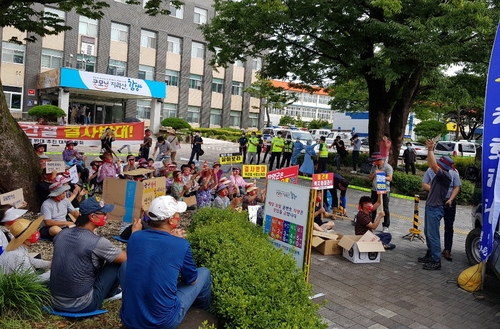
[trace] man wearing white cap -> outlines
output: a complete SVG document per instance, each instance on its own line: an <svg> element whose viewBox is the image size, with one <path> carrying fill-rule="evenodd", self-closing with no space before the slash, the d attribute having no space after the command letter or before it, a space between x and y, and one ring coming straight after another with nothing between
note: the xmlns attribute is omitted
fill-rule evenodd
<svg viewBox="0 0 500 329"><path fill-rule="evenodd" d="M43 221L44 226L40 230L41 238L52 240L54 236L58 234L62 229L74 226L73 222L67 220L67 215L70 214L76 218L79 216L79 212L75 209L71 203L66 197L66 191L70 189L70 186L66 184L61 180L50 185L49 189L50 191L49 198L42 203L41 210L41 214L45 217Z"/></svg>
<svg viewBox="0 0 500 329"><path fill-rule="evenodd" d="M123 298L120 313L122 321L127 328L177 328L182 321L186 313L191 306L209 310L211 299L211 279L209 270L205 267L197 268L194 262L189 242L184 239L186 231L177 229L180 214L188 209L185 202L177 201L172 196L162 196L153 200L148 211L150 229L139 231L133 234L129 241L127 249L127 260L120 270L120 279L123 291ZM177 282L181 273L181 282ZM136 275L141 272L145 275Z"/></svg>
<svg viewBox="0 0 500 329"><path fill-rule="evenodd" d="M0 207L0 256L4 250L5 251L9 242L14 238L10 230L11 225L19 218L25 214L28 211L24 209L17 209L8 205L4 205Z"/></svg>

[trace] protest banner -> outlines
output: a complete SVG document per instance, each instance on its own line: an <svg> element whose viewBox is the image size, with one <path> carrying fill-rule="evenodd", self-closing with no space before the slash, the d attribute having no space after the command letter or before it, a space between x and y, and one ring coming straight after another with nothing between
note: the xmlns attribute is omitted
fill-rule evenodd
<svg viewBox="0 0 500 329"><path fill-rule="evenodd" d="M70 178L72 183L75 184L79 181L78 173L76 165L73 165L73 166L69 168L69 172Z"/></svg>
<svg viewBox="0 0 500 329"><path fill-rule="evenodd" d="M116 140L113 145L135 144L142 143L144 136L144 122L85 125L74 125L58 126L40 125L32 123L26 123L20 122L19 125L21 127L33 144L42 143L49 145L57 145L66 146L66 141L71 140L77 141L78 145L93 146L101 146L101 142L100 137L108 127L114 130Z"/></svg>
<svg viewBox="0 0 500 329"><path fill-rule="evenodd" d="M54 169L57 173L61 173L65 172L66 168L66 165L64 161L50 161L46 162L46 172L49 173L54 171Z"/></svg>
<svg viewBox="0 0 500 329"><path fill-rule="evenodd" d="M320 174L313 174L312 179L312 188L315 189L320 190L331 189L333 188L334 178L334 174L332 173L322 173Z"/></svg>
<svg viewBox="0 0 500 329"><path fill-rule="evenodd" d="M376 174L376 190L378 194L383 194L387 193L387 186L386 179L386 175L385 171L378 171L377 169Z"/></svg>
<svg viewBox="0 0 500 329"><path fill-rule="evenodd" d="M23 190L24 189L21 188L14 190L0 195L0 204L3 205L11 205L16 208L20 207L22 204L24 200Z"/></svg>
<svg viewBox="0 0 500 329"><path fill-rule="evenodd" d="M219 155L219 161L221 165L228 164L238 163L242 163L243 161L243 157L241 153L224 153Z"/></svg>
<svg viewBox="0 0 500 329"><path fill-rule="evenodd" d="M242 172L242 177L247 178L266 178L267 170L267 166L265 165L243 165Z"/></svg>
<svg viewBox="0 0 500 329"><path fill-rule="evenodd" d="M268 172L267 173L266 179L269 180L276 180L289 183L296 184L298 183L298 178L299 166L297 165L298 166L293 166Z"/></svg>

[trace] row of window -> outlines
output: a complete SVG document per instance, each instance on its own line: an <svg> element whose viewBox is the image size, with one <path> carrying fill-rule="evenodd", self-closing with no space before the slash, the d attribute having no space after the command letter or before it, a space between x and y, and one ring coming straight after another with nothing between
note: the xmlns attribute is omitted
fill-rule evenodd
<svg viewBox="0 0 500 329"><path fill-rule="evenodd" d="M294 106L289 106L284 109L272 108L270 111L271 114L277 114L282 116L285 115L292 116L311 119L322 119L333 120L333 111L328 109L310 108Z"/></svg>
<svg viewBox="0 0 500 329"><path fill-rule="evenodd" d="M327 105L331 100L332 99L330 96L307 93L293 92L289 91L288 94L296 97L297 101L302 102L315 103Z"/></svg>
<svg viewBox="0 0 500 329"><path fill-rule="evenodd" d="M208 11L204 9L195 6L194 11L194 23L199 24L204 24L207 22L208 16ZM183 5L178 8L177 8L171 4L170 5L170 16L180 19L183 19L184 13L184 7ZM127 0L114 0L117 2L126 3ZM144 7L148 0L143 0L143 7Z"/></svg>

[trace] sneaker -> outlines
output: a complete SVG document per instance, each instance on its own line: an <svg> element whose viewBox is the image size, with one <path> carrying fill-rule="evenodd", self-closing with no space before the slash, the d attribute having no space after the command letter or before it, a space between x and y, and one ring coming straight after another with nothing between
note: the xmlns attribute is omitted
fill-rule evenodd
<svg viewBox="0 0 500 329"><path fill-rule="evenodd" d="M388 233L389 232L389 228L387 227L383 227L382 233L383 232L384 233Z"/></svg>
<svg viewBox="0 0 500 329"><path fill-rule="evenodd" d="M432 261L431 257L426 255L427 256L421 257L419 257L418 260L419 263L428 263L432 262Z"/></svg>
<svg viewBox="0 0 500 329"><path fill-rule="evenodd" d="M430 261L432 262L426 263L423 265L423 269L425 270L440 270L441 268L441 262L436 262Z"/></svg>
<svg viewBox="0 0 500 329"><path fill-rule="evenodd" d="M105 302L114 301L114 300L118 300L122 299L122 292L121 288L118 288L116 294L108 298L104 299Z"/></svg>
<svg viewBox="0 0 500 329"><path fill-rule="evenodd" d="M390 243L386 245L384 245L384 249L387 250L391 250L395 249L396 246L394 244Z"/></svg>

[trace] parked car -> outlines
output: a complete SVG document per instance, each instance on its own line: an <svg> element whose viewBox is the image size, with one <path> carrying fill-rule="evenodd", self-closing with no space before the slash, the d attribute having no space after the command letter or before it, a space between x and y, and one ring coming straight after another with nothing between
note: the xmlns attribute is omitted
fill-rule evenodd
<svg viewBox="0 0 500 329"><path fill-rule="evenodd" d="M440 141L436 143L435 147L434 152L436 156L453 156L472 157L476 157L476 148L474 143L464 140L458 141Z"/></svg>
<svg viewBox="0 0 500 329"><path fill-rule="evenodd" d="M314 142L314 140L311 134L307 131L295 130L291 130L291 133L292 141L296 141L298 138L302 144L305 145L306 145L309 140L313 142Z"/></svg>
<svg viewBox="0 0 500 329"><path fill-rule="evenodd" d="M472 225L473 229L468 234L466 238L465 247L466 254L469 264L472 265L478 264L481 260L479 250L480 238L482 230L482 203L474 207L471 214ZM499 228L500 220L495 231L495 236L493 244L493 251L488 260L488 267L492 269L496 276L500 279L500 235Z"/></svg>
<svg viewBox="0 0 500 329"><path fill-rule="evenodd" d="M326 138L326 143L329 147L330 146L332 145L336 137L339 136L341 137L341 140L343 140L347 150L350 146L350 139L353 135L349 132L330 132ZM336 148L334 147L328 150L331 152L336 152Z"/></svg>
<svg viewBox="0 0 500 329"><path fill-rule="evenodd" d="M313 130L309 130L309 132L314 140L318 139L322 136L328 136L331 132L331 130L327 129L311 129Z"/></svg>
<svg viewBox="0 0 500 329"><path fill-rule="evenodd" d="M423 160L427 158L428 150L426 145L422 143L416 142L410 142L413 149L415 149L417 158L423 159ZM408 142L404 142L400 149L399 153L399 157L402 158L403 156L404 151L407 148L406 143Z"/></svg>

